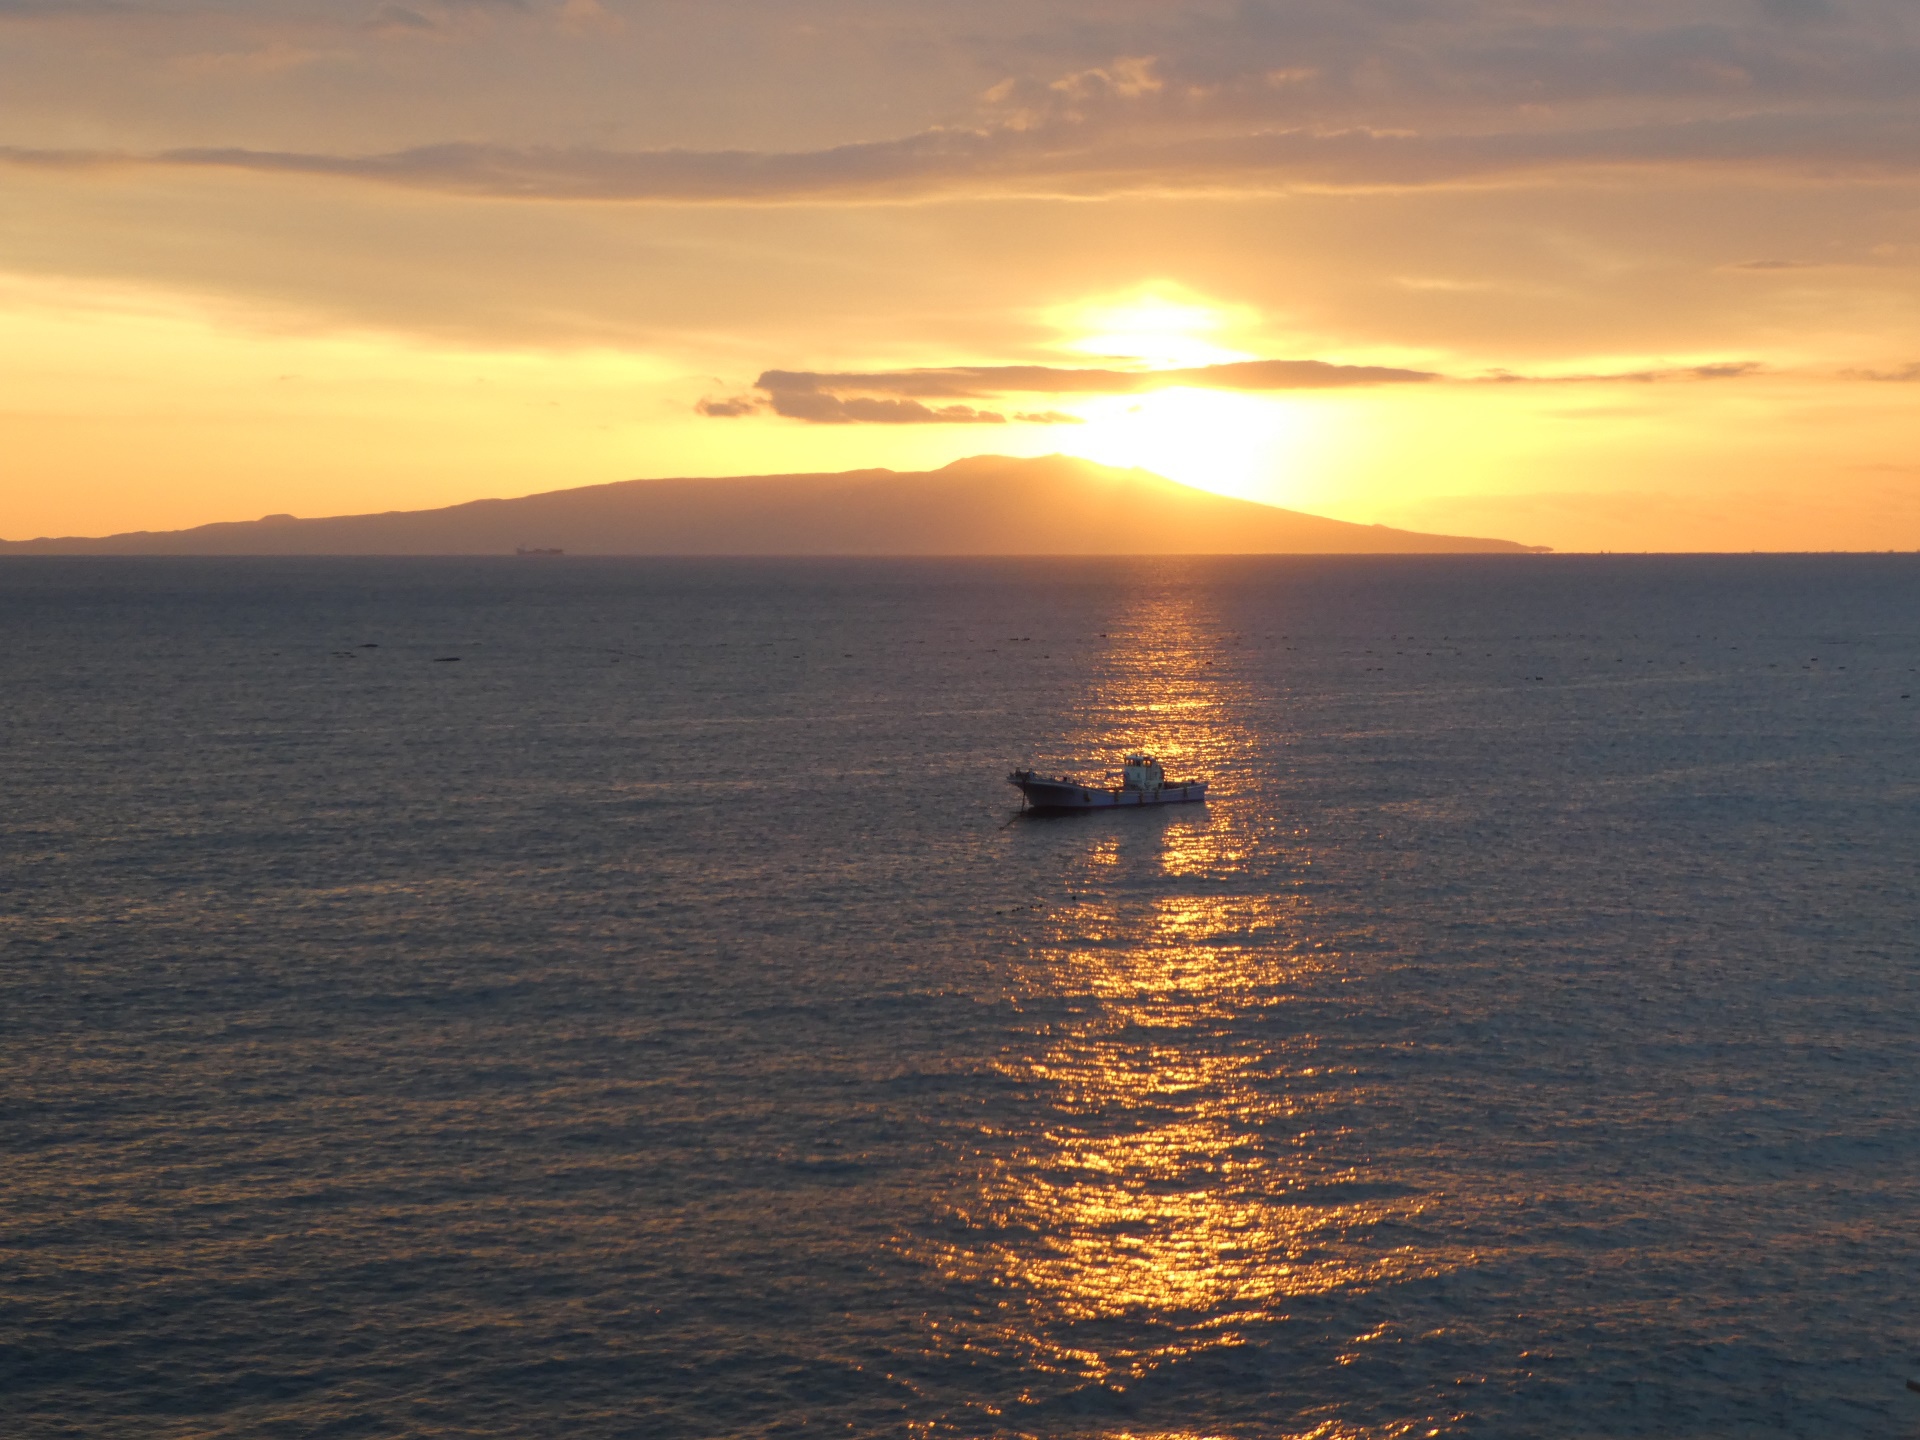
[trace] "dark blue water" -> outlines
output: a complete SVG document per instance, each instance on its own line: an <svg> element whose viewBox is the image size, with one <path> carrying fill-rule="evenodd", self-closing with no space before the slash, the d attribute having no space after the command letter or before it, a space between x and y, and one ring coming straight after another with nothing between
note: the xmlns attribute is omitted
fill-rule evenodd
<svg viewBox="0 0 1920 1440"><path fill-rule="evenodd" d="M10 1436L1909 1436L1920 1428L1920 1371L1919 558L1467 558L1020 562L6 561L0 580L0 1430ZM1056 820L1014 819L1013 764L1097 771L1138 745L1215 782L1206 807Z"/></svg>

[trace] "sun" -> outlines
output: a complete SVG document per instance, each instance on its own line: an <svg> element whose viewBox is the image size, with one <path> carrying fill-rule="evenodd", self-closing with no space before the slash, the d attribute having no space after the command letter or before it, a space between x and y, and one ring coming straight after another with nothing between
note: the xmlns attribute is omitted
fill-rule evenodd
<svg viewBox="0 0 1920 1440"><path fill-rule="evenodd" d="M1061 449L1104 464L1143 468L1179 482L1218 493L1283 505L1311 486L1309 477L1324 461L1325 427L1318 407L1292 399L1183 387L1133 395L1094 398L1073 407L1085 422L1061 437Z"/></svg>
<svg viewBox="0 0 1920 1440"><path fill-rule="evenodd" d="M1063 337L1057 347L1076 356L1154 369L1191 367L1255 358L1255 353L1223 342L1257 324L1259 316L1248 307L1225 305L1198 297L1176 286L1146 286L1126 294L1075 301L1047 312L1046 320Z"/></svg>
<svg viewBox="0 0 1920 1440"><path fill-rule="evenodd" d="M1312 486L1309 477L1325 458L1325 408L1297 399L1183 384L1121 395L1061 398L1062 407L1083 423L1060 427L1048 437L1062 450L1105 464L1144 468L1196 488L1282 505ZM1061 336L1055 347L1085 364L1131 371L1182 370L1258 358L1263 317L1251 307L1220 302L1164 281L1064 304L1047 312L1046 320Z"/></svg>

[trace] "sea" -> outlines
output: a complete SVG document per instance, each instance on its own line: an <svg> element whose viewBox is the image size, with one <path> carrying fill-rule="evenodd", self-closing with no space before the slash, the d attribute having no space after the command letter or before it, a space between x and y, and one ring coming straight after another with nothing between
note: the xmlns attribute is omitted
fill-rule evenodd
<svg viewBox="0 0 1920 1440"><path fill-rule="evenodd" d="M0 1433L8 1437L1109 1437L1913 1437L1920 1425L1920 831L1920 556L1526 556L894 560L8 558L0 564ZM1097 778L1137 748L1212 786L1205 804L1052 818L1021 813L1013 767Z"/></svg>

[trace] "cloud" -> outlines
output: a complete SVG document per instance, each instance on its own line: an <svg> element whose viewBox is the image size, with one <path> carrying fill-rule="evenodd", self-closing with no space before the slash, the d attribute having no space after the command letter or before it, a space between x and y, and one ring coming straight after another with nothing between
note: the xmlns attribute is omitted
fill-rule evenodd
<svg viewBox="0 0 1920 1440"><path fill-rule="evenodd" d="M1122 395L1181 386L1237 390L1290 390L1417 382L1436 378L1426 372L1373 366L1348 366L1308 360L1262 360L1168 370L1144 371L1038 366L971 366L876 372L829 372L765 371L755 383L775 415L820 424L1005 424L1006 414L961 403L1008 394ZM703 401L695 408L703 414L728 418L748 413L758 403L744 396L728 402ZM1080 417L1050 409L1014 413L1015 422L1047 425L1084 423ZM928 400L957 402L930 406Z"/></svg>
<svg viewBox="0 0 1920 1440"><path fill-rule="evenodd" d="M616 33L625 27L623 20L600 4L598 0L563 0L557 10L557 20L561 29L570 34L595 34L602 35Z"/></svg>
<svg viewBox="0 0 1920 1440"><path fill-rule="evenodd" d="M824 391L774 390L771 394L770 406L778 415L820 424L1006 424L1006 415L959 404L934 408L912 399L895 399L860 396L844 398Z"/></svg>
<svg viewBox="0 0 1920 1440"><path fill-rule="evenodd" d="M342 58L336 53L300 47L283 41L276 41L251 50L210 52L179 56L171 63L182 72L200 77L225 72L254 75L275 75L317 63Z"/></svg>
<svg viewBox="0 0 1920 1440"><path fill-rule="evenodd" d="M1726 171L1823 178L1920 174L1919 26L1911 0L1446 0L1076 0L983 0L950 13L909 0L809 0L804 20L740 0L708 0L666 22L639 5L606 0L372 0L349 20L285 0L218 6L115 0L0 0L0 20L93 15L103 33L19 63L74 68L81 114L89 86L118 93L176 44L201 57L342 56L302 77L298 107L247 85L245 66L179 114L131 112L122 136L169 136L113 157L118 164L337 177L429 191L525 200L732 203L913 200L945 196L1407 188L1490 183L1592 170ZM456 30L461 42L415 51L374 37ZM13 138L77 132L65 122L13 130ZM622 147L564 142L613 133L641 137ZM835 136L847 143L781 145L786 135ZM335 118L287 125L277 108ZM288 137L277 146L222 143L264 135ZM473 141L411 144L434 134L477 136Z"/></svg>
<svg viewBox="0 0 1920 1440"><path fill-rule="evenodd" d="M1128 395L1178 387L1254 392L1298 391L1446 381L1450 378L1433 372L1392 367L1342 365L1313 360L1256 360L1187 368L1139 371L1030 365L952 367L870 372L765 371L754 384L767 398L744 396L725 401L702 400L695 408L701 414L731 419L765 407L778 416L816 423L1006 424L1006 415L963 403L1014 394ZM1498 370L1465 382L1484 384L1594 384L1724 380L1756 376L1764 368L1755 362L1723 362L1686 367L1540 377ZM1014 413L1016 422L1040 424L1085 423L1080 417L1056 410ZM1872 375L1876 379L1920 378L1920 366L1914 375ZM940 406L923 403L930 399L957 402Z"/></svg>
<svg viewBox="0 0 1920 1440"><path fill-rule="evenodd" d="M135 7L117 0L0 0L0 20L61 20L100 17L116 17L138 12Z"/></svg>
<svg viewBox="0 0 1920 1440"><path fill-rule="evenodd" d="M1260 360L1184 368L1142 371L1026 365L1008 366L971 366L875 372L804 372L768 370L754 384L774 397L813 394L885 394L925 398L976 399L1009 393L1122 395L1182 386L1238 390L1289 390L1419 382L1437 378L1429 372L1388 367L1340 365L1311 360Z"/></svg>
<svg viewBox="0 0 1920 1440"><path fill-rule="evenodd" d="M1103 126L1064 121L1037 128L935 128L900 138L801 151L524 147L458 142L363 155L221 147L181 148L145 154L2 149L0 163L49 165L110 164L357 179L413 189L502 199L684 203L777 203L839 199L908 200L945 195L1096 195L1153 192L1408 189L1612 169L1752 172L1824 179L1920 175L1914 122L1898 114L1838 117L1759 114L1600 128L1513 129L1458 133L1419 133L1366 128L1300 128L1195 136L1113 133Z"/></svg>
<svg viewBox="0 0 1920 1440"><path fill-rule="evenodd" d="M70 170L100 169L125 166L139 163L135 158L124 154L106 151L67 149L41 149L0 146L0 164L25 169Z"/></svg>
<svg viewBox="0 0 1920 1440"><path fill-rule="evenodd" d="M1580 373L1547 376L1517 374L1500 369L1476 378L1479 383L1510 384L1594 384L1625 383L1640 384L1687 380L1707 381L1746 378L1761 374L1765 367L1755 361L1709 363L1695 366L1620 372Z"/></svg>
<svg viewBox="0 0 1920 1440"><path fill-rule="evenodd" d="M84 47L23 57L22 64L73 70L83 113L126 117L125 136L165 136L144 161L332 174L464 193L683 201L1020 189L1077 192L1146 186L1435 184L1540 165L1912 166L1920 35L1912 0L1246 0L980 0L966 7L927 6L922 0L815 0L788 8L735 0L669 7L618 0L368 0L366 6L316 7L293 0L0 0L0 21L91 16ZM309 81L308 105L327 95L340 107L328 124L274 125L287 96L169 97L140 90L104 110L85 91L144 74L176 44L213 54L246 53L278 43L305 50L360 49L359 61ZM461 29L462 45L415 57L369 41L369 33L421 33ZM650 137L625 151L534 144L609 132L591 122L619 115L622 134ZM774 149L785 135L837 136L854 143ZM285 148L226 146L226 138L300 135ZM485 144L410 145L434 134L484 137ZM545 42L586 31L593 45ZM867 91L887 104L849 104Z"/></svg>
<svg viewBox="0 0 1920 1440"><path fill-rule="evenodd" d="M1846 378L1887 383L1920 383L1920 361L1915 361L1895 370L1879 371L1864 369L1852 369L1842 372Z"/></svg>
<svg viewBox="0 0 1920 1440"><path fill-rule="evenodd" d="M365 23L368 29L383 33L431 33L440 29L434 21L418 11L399 4L387 4L371 19Z"/></svg>
<svg viewBox="0 0 1920 1440"><path fill-rule="evenodd" d="M1150 56L1163 104L1233 104L1246 112L1307 105L1323 112L1353 103L1377 112L1384 106L1409 105L1455 113L1510 105L1617 105L1672 100L1699 102L1735 97L1740 103L1909 97L1915 34L1910 6L1895 0L1596 0L1541 5L1520 0L1289 0L1284 4L1253 2L1229 8L1168 4L1152 24L1124 20L1103 27L1083 16L1076 49ZM1044 77L1022 72L1018 54L1006 55L1015 76L1001 87L1002 102L1060 108L1067 97L1049 100Z"/></svg>
<svg viewBox="0 0 1920 1440"><path fill-rule="evenodd" d="M765 406L782 416L818 424L1007 424L1007 414L962 404L930 406L919 400L868 396L840 396L824 390L772 390ZM1084 418L1055 410L1014 413L1013 422L1039 425L1084 424ZM723 402L718 405L703 401L696 409L702 414L725 416L743 415L763 407L752 401Z"/></svg>

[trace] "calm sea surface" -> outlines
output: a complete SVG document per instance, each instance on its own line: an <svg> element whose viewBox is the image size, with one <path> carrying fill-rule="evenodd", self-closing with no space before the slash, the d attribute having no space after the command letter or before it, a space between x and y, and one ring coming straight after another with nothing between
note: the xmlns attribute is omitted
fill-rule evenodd
<svg viewBox="0 0 1920 1440"><path fill-rule="evenodd" d="M1919 1428L1920 1050L1920 558L1894 556L937 562L6 560L0 570L0 1432L10 1437L447 1436L1912 1436ZM1100 771L1137 745L1215 781L1207 806L1054 820L1016 817L1011 765Z"/></svg>

